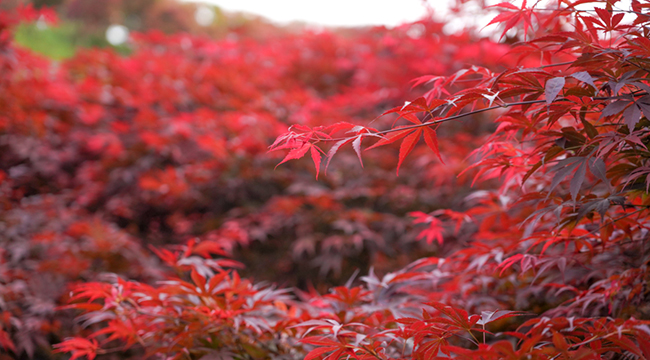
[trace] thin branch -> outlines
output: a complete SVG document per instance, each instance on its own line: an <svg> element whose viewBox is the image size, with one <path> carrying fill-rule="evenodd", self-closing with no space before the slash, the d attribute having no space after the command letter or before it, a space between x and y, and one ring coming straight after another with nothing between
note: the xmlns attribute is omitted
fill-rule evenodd
<svg viewBox="0 0 650 360"><path fill-rule="evenodd" d="M650 69L644 67L631 61L630 59L624 59L624 63L625 62L640 69L650 73Z"/></svg>
<svg viewBox="0 0 650 360"><path fill-rule="evenodd" d="M556 9L546 8L536 8L533 10L538 11L556 11L560 12L564 11L573 12L578 12L595 13L595 10L591 9L578 9L560 8ZM646 14L638 12L633 10L615 9L610 9L612 10L607 10L608 12L615 13L626 13L640 15L645 16L649 16L649 14Z"/></svg>
<svg viewBox="0 0 650 360"><path fill-rule="evenodd" d="M626 214L620 217L613 219L610 220L599 227L595 229L590 231L586 234L576 237L576 239L586 239L590 236L596 235L596 232L600 231L600 230L609 225L612 225L619 221L631 216L639 213L644 210L648 208L648 206L646 206L642 208Z"/></svg>
<svg viewBox="0 0 650 360"><path fill-rule="evenodd" d="M552 67L568 65L575 63L573 61L569 61L567 62L559 63L543 65L539 66L539 68L543 68Z"/></svg>
<svg viewBox="0 0 650 360"><path fill-rule="evenodd" d="M420 128L434 125L454 120L484 112L494 110L501 108L506 108L511 106L533 104L546 102L546 100L531 100L533 101L528 101L513 103L507 103L503 105L497 105L490 107L476 110L461 114L456 115L441 119L430 121L420 124L409 125L407 126L380 131L370 134L360 134L363 136L382 135L394 132L400 131ZM337 141L354 138L359 135L349 137L326 139L320 139L318 140L328 142L333 141Z"/></svg>
<svg viewBox="0 0 650 360"><path fill-rule="evenodd" d="M515 106L546 103L546 99L536 100L506 103L489 107L451 116L444 118L430 121L419 124L409 125L398 128L393 128L386 130L379 131L371 133L357 134L353 136L325 139L321 138L317 139L317 142L331 142L351 139L360 136L371 136L382 135L400 131L417 129L455 120L481 113L502 108L507 108ZM594 97L593 100L608 100L619 99L619 96L613 96L609 97ZM556 102L568 100L564 98L559 98L553 101ZM645 93L640 94L635 94L635 96L639 96L648 95Z"/></svg>

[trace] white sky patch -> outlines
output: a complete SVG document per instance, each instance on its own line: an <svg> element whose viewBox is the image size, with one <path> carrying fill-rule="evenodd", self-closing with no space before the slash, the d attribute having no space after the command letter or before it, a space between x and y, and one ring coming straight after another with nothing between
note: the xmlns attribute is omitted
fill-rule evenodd
<svg viewBox="0 0 650 360"><path fill-rule="evenodd" d="M456 33L467 27L478 29L483 29L501 10L493 8L487 9L480 8L477 2L471 1L465 4L460 14L451 14L449 8L455 0L302 0L181 0L183 1L215 5L227 11L240 11L261 16L281 25L293 22L302 22L317 26L357 26L380 25L391 27L420 20L427 15L425 1L433 10L435 19L446 24L442 30L447 34ZM508 2L518 7L521 6L522 0L486 0L486 5L494 5L501 2ZM630 0L617 1L615 7L619 9L630 9ZM481 32L496 36L498 25L493 25L486 28ZM546 3L556 4L558 1L540 1L536 8L544 8ZM593 4L577 7L582 10L588 10L593 9ZM528 0L529 6L535 2ZM415 32L411 36L418 36ZM631 18L628 14L625 19Z"/></svg>
<svg viewBox="0 0 650 360"><path fill-rule="evenodd" d="M377 25L396 26L404 23L417 21L427 14L422 0L329 0L325 1L321 0L210 0L185 0L183 1L200 2L218 6L227 11L241 11L263 16L272 21L282 24L299 21L322 26L354 26ZM444 7L448 0L428 0Z"/></svg>

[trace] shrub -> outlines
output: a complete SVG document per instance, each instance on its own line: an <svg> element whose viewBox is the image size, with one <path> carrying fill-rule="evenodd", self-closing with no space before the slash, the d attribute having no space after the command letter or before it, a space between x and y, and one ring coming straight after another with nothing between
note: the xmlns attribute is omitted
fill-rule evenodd
<svg viewBox="0 0 650 360"><path fill-rule="evenodd" d="M84 52L54 69L48 62L11 46L4 27L1 139L4 237L1 346L15 354L35 352L28 345L49 342L43 334L61 338L70 334L55 327L54 304L69 302L61 311L82 310L81 325L55 348L76 358L111 354L173 358L288 358L427 359L439 357L500 359L650 358L647 278L647 114L650 109L648 5L633 0L631 10L619 10L614 2L594 1L594 10L577 10L578 2L563 1L549 6L501 3L495 20L511 47L477 39L471 31L448 37L436 36L442 25L425 21L393 30L369 29L350 37L337 33L280 35L270 44L247 39L217 41L152 33L139 36L136 50L129 58L98 50ZM322 289L350 275L354 267L373 268L322 295L311 287L310 262L322 278L314 287ZM293 271L301 274L285 284L300 286L292 291L255 281L263 278L276 280ZM311 157L319 184L299 170L308 162L290 160ZM44 275L58 277L53 293L41 294ZM286 151L280 159L264 155L267 145L277 136L270 149ZM60 268L47 261L52 256L73 265ZM422 37L409 37L410 26L424 28ZM457 63L478 59L483 63L462 69ZM160 260L156 262L141 247L145 241ZM64 285L77 282L67 299ZM402 86L414 77L413 93ZM243 271L231 255L246 262ZM29 289L31 302L20 300ZM468 182L481 188L471 192ZM38 300L48 300L44 311Z"/></svg>

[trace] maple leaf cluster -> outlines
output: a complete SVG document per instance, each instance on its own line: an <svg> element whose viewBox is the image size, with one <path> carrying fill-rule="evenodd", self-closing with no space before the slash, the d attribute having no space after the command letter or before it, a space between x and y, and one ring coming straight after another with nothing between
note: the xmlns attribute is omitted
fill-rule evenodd
<svg viewBox="0 0 650 360"><path fill-rule="evenodd" d="M55 64L11 44L14 13L0 13L0 345L4 352L18 358L54 358L66 352L73 358L276 359L522 359L575 359L650 358L650 314L648 224L650 93L650 5L634 0L626 10L616 1L561 1L495 5L493 22L510 45L498 44L468 29L455 35L442 35L442 24L427 20L393 29L371 28L349 33L331 32L290 34L281 31L269 42L245 38L207 39L186 35L136 34L131 55L123 57L106 50L81 50L74 58ZM38 13L21 8L28 21Z"/></svg>

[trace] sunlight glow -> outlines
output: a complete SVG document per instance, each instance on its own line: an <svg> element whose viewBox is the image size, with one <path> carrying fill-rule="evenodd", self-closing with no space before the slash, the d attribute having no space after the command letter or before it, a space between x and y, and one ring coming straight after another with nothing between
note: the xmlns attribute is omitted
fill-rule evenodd
<svg viewBox="0 0 650 360"><path fill-rule="evenodd" d="M129 36L129 32L128 28L122 25L114 24L108 27L106 31L106 38L109 43L114 46L120 45L124 43L128 40Z"/></svg>

